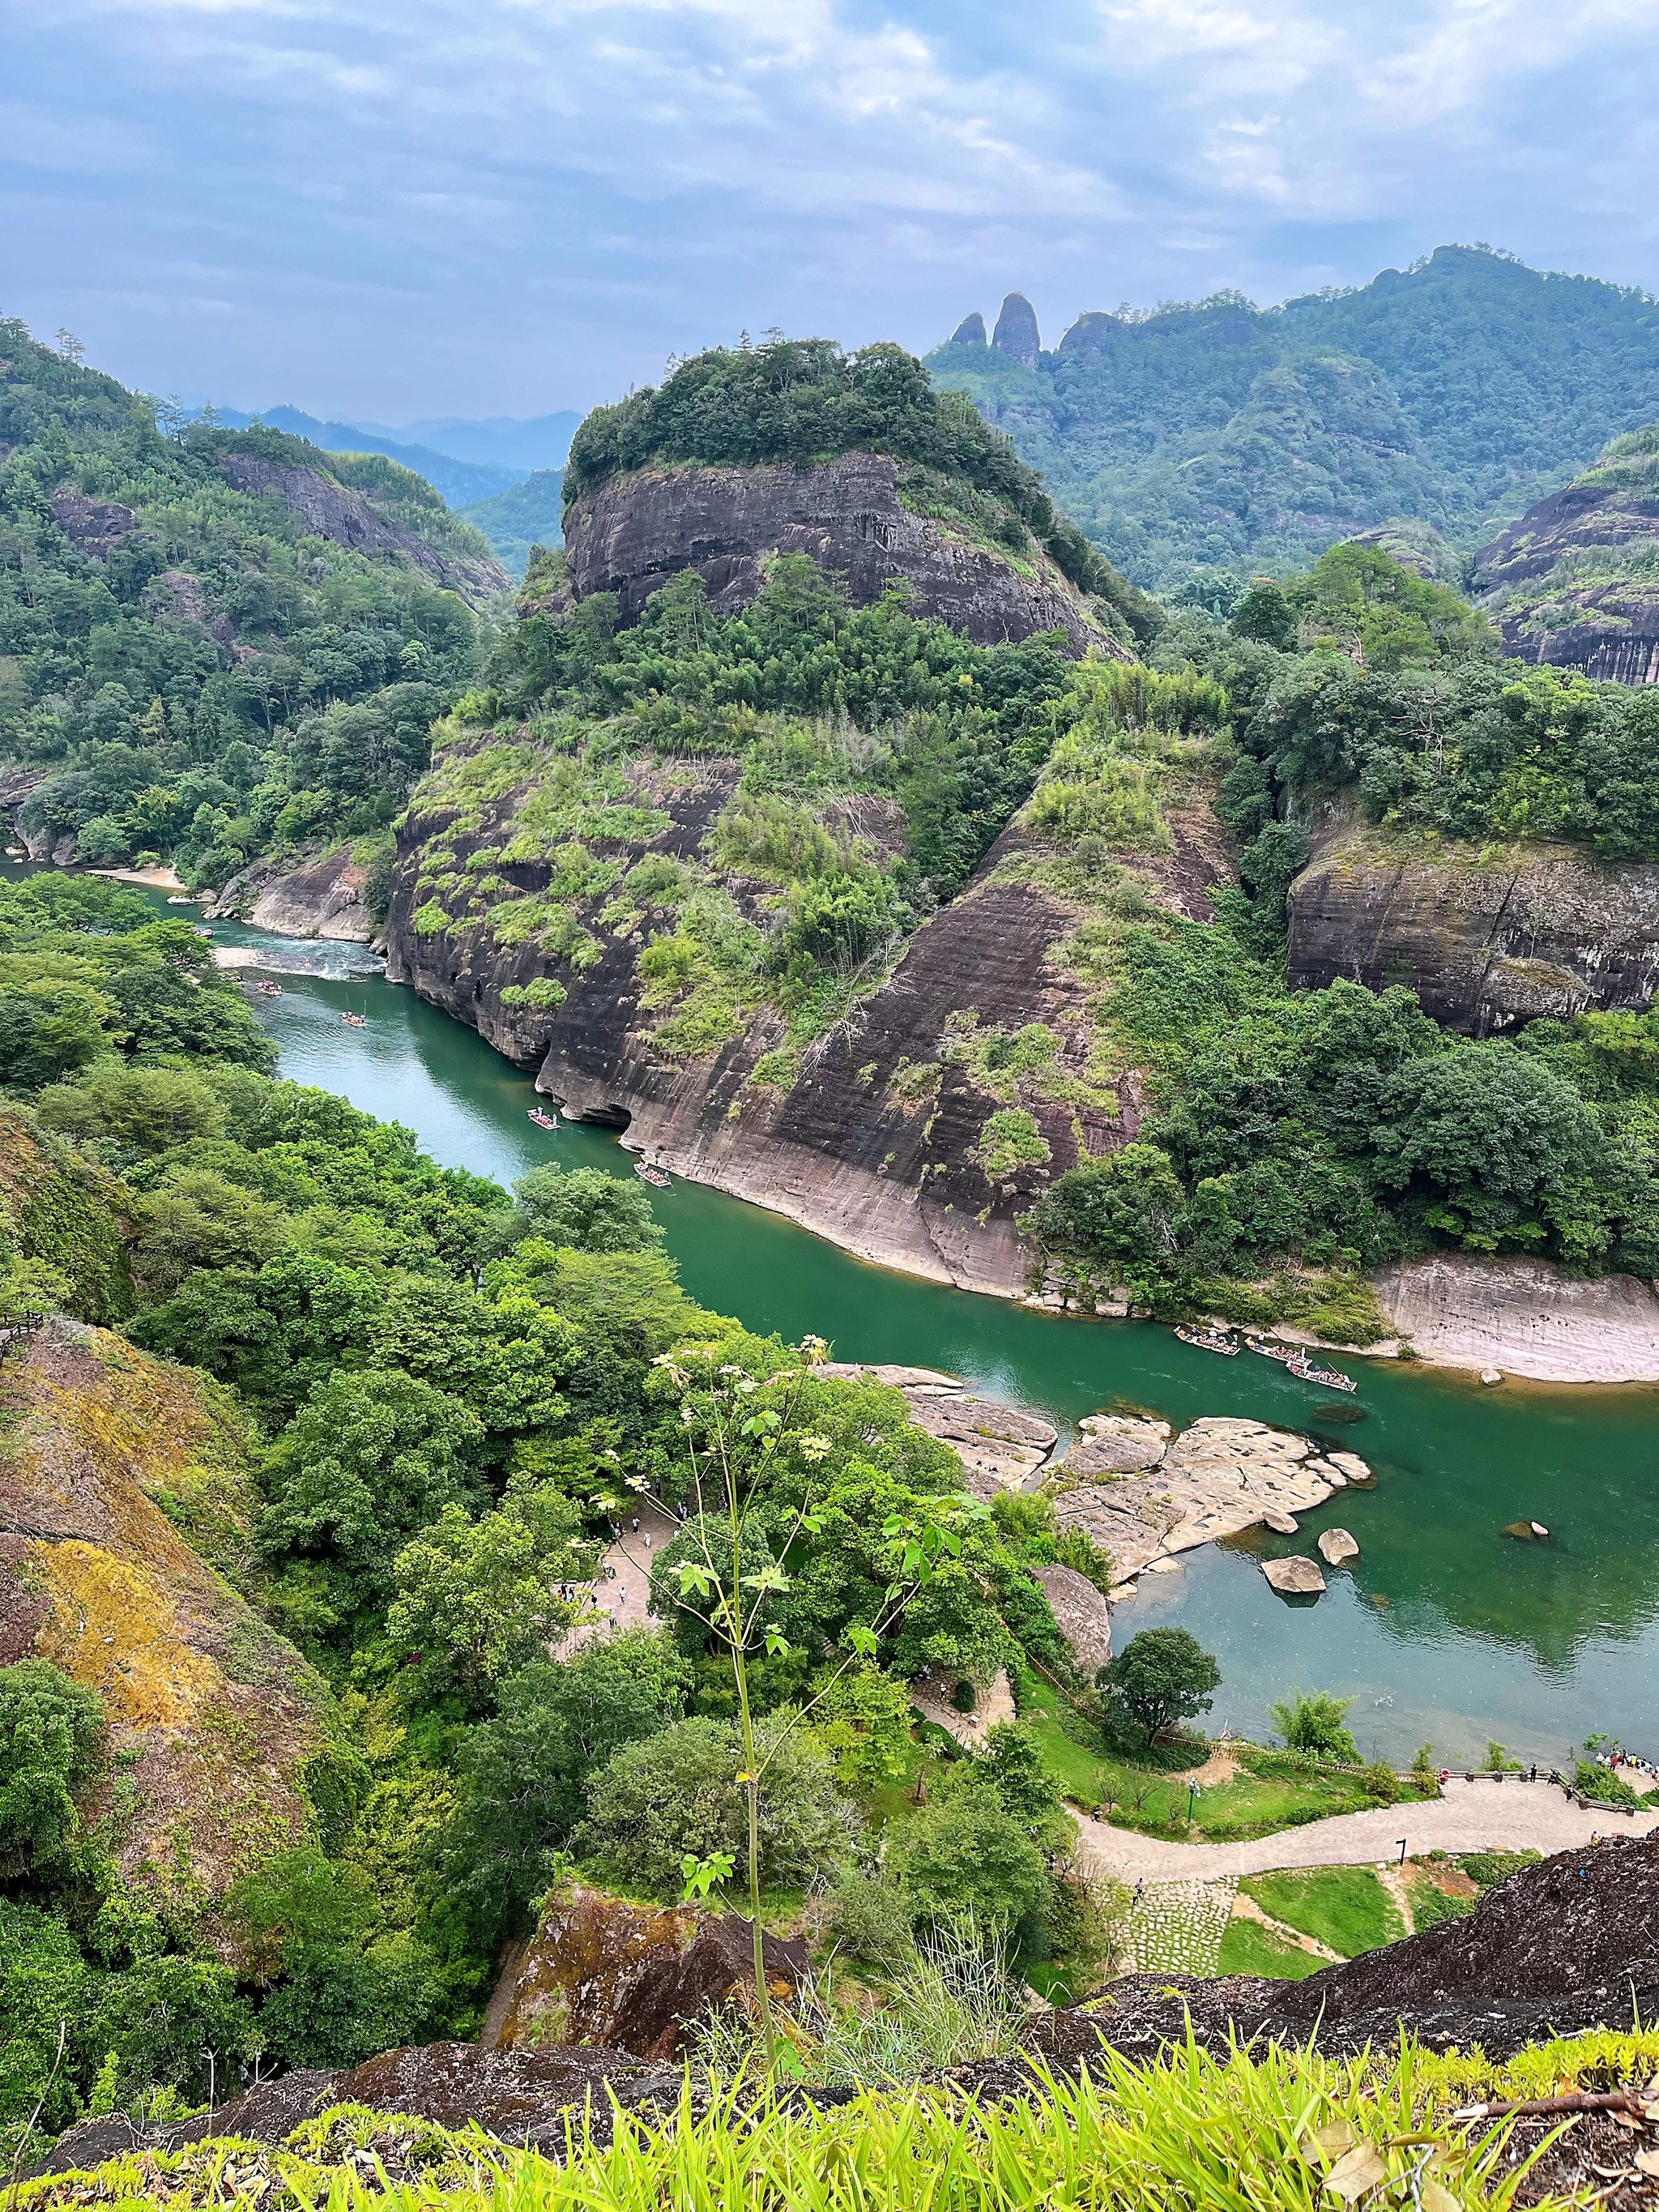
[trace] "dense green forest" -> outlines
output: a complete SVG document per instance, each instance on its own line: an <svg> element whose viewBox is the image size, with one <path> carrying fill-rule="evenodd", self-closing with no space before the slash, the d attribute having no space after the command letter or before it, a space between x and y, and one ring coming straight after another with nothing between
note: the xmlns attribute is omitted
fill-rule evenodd
<svg viewBox="0 0 1659 2212"><path fill-rule="evenodd" d="M274 430L159 421L155 404L33 341L20 324L5 323L0 376L0 758L43 771L21 813L24 829L48 841L74 836L82 858L106 864L168 859L191 884L218 885L252 855L314 836L381 838L428 755L427 730L476 665L479 622L465 601L396 553L363 554L317 533L279 496L249 496L224 481L224 457L290 463L363 500L386 527L462 561L487 555L487 548L422 480L379 455L331 456Z"/></svg>
<svg viewBox="0 0 1659 2212"><path fill-rule="evenodd" d="M1016 1729L941 1789L882 1881L858 1871L872 1808L909 1753L905 1678L929 1666L960 1678L1069 1665L1030 1565L1056 1555L1051 1524L1030 1500L1007 1520L963 1509L955 1455L912 1427L896 1392L814 1376L799 1352L696 1307L680 1289L641 1189L594 1170L537 1170L514 1193L423 1158L408 1133L266 1073L270 1050L234 988L213 978L191 933L108 883L46 875L0 890L0 1036L16 1143L73 1166L82 1221L41 1257L0 1211L5 1310L58 1303L221 1379L252 1417L258 1514L250 1546L214 1557L332 1685L351 1742L310 1837L251 1868L221 1897L125 1887L110 1850L120 1802L97 1697L40 1659L0 1668L0 2121L12 2140L44 2092L44 2131L94 2104L205 2095L210 2050L222 2087L239 2062L321 2063L475 2028L501 1936L521 1928L568 1854L635 1889L678 1895L681 1858L738 1846L731 1668L675 1603L675 1547L656 1560L657 1620L558 1663L546 1647L580 1609L567 1594L620 1520L632 1480L696 1515L686 1450L741 1382L743 1418L772 1426L744 1546L788 1559L770 1611L774 1656L750 1671L765 1729L845 1659L849 1635L875 1623L875 1641L781 1759L763 1802L768 1890L831 1885L853 1948L903 1948L914 1922L969 1906L1034 1955L1086 1943L1060 1878L1056 1798ZM916 1526L957 1526L928 1588L895 1609L890 1587ZM118 1259L82 1277L64 1263L83 1247ZM1074 1536L1059 1549L1095 1573L1103 1564Z"/></svg>
<svg viewBox="0 0 1659 2212"><path fill-rule="evenodd" d="M1443 246L1411 270L1385 271L1364 288L1308 295L1263 311L1236 292L1139 313L1085 313L1032 370L984 345L946 343L927 357L936 384L969 394L1005 429L1091 541L1140 586L1160 591L1189 586L1220 605L1259 568L1285 574L1335 540L1400 515L1437 526L1467 552L1591 461L1607 438L1659 419L1659 305L1645 295L1586 278L1541 274L1486 247Z"/></svg>
<svg viewBox="0 0 1659 2212"><path fill-rule="evenodd" d="M511 576L521 580L536 546L556 547L560 542L562 526L562 469L547 469L532 471L523 481L487 498L460 507L461 516L484 536Z"/></svg>

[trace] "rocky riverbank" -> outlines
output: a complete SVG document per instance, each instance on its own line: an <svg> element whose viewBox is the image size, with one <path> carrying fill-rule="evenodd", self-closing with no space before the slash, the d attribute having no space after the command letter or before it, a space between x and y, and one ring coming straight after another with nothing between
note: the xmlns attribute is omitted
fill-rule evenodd
<svg viewBox="0 0 1659 2212"><path fill-rule="evenodd" d="M1576 1280L1540 1260L1444 1254L1384 1267L1375 1280L1378 1297L1393 1327L1422 1359L1433 1364L1547 1382L1607 1384L1659 1382L1659 1297L1650 1283L1626 1274Z"/></svg>
<svg viewBox="0 0 1659 2212"><path fill-rule="evenodd" d="M328 850L310 853L295 866L293 858L263 857L228 880L209 911L209 920L234 919L276 933L302 939L323 938L368 944L376 933L365 899L368 870L354 858L349 845Z"/></svg>

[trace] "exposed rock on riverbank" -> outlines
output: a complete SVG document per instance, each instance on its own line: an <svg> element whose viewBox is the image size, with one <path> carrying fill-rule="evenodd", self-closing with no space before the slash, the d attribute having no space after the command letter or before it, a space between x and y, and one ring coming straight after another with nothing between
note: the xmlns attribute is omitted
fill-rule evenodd
<svg viewBox="0 0 1659 2212"><path fill-rule="evenodd" d="M1057 1430L1041 1417L980 1395L953 1377L932 1370L890 1364L826 1363L816 1370L823 1375L851 1378L866 1375L900 1389L914 1421L929 1434L948 1443L962 1463L968 1489L983 1498L1002 1489L1023 1489L1048 1458L1057 1439Z"/></svg>
<svg viewBox="0 0 1659 2212"><path fill-rule="evenodd" d="M305 939L322 938L368 943L375 930L363 899L368 870L354 860L349 847L343 846L307 858L300 866L271 858L259 860L227 882L210 911L209 919L238 919L275 933Z"/></svg>
<svg viewBox="0 0 1659 2212"><path fill-rule="evenodd" d="M1377 1294L1392 1325L1425 1361L1478 1371L1493 1370L1540 1382L1611 1384L1659 1382L1659 1298L1649 1283L1627 1274L1572 1280L1543 1260L1443 1254L1384 1267L1375 1280Z"/></svg>
<svg viewBox="0 0 1659 2212"><path fill-rule="evenodd" d="M1449 1027L1481 1035L1538 1017L1566 1017L1589 1008L1646 1008L1659 985L1659 865L1605 862L1580 846L1532 844L1493 850L1390 837L1362 826L1343 825L1319 841L1311 863L1291 886L1288 975L1296 988L1318 989L1343 976L1379 991L1402 981L1416 991L1427 1013Z"/></svg>
<svg viewBox="0 0 1659 2212"><path fill-rule="evenodd" d="M1113 1559L1115 1590L1172 1555L1317 1506L1350 1482L1369 1482L1370 1471L1355 1454L1322 1454L1307 1437L1232 1416L1200 1418L1170 1443L1166 1423L1119 1420L1107 1431L1097 1417L1082 1425L1090 1431L1066 1455L1056 1488L1056 1522L1083 1531ZM1121 1473L1097 1466L1099 1455L1119 1449L1146 1473Z"/></svg>

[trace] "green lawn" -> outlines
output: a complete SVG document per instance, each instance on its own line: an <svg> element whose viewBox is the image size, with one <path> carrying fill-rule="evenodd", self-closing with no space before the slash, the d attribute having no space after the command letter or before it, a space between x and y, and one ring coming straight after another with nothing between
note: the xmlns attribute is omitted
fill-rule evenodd
<svg viewBox="0 0 1659 2212"><path fill-rule="evenodd" d="M1320 1970L1326 1962L1255 1922L1236 1917L1230 1922L1221 1942L1217 1972L1223 1976L1243 1975L1300 1980Z"/></svg>
<svg viewBox="0 0 1659 2212"><path fill-rule="evenodd" d="M1273 1872L1246 1877L1240 1887L1272 1917L1324 1943L1346 1959L1401 1939L1407 1932L1397 1907L1370 1867L1353 1866Z"/></svg>
<svg viewBox="0 0 1659 2212"><path fill-rule="evenodd" d="M1091 1741L1085 1724L1065 1705L1050 1685L1038 1682L1024 1717L1034 1732L1048 1765L1068 1797L1088 1811L1109 1802L1112 1824L1151 1834L1183 1839L1188 1834L1188 1776L1182 1771L1155 1771L1105 1754ZM1271 1771L1259 1773L1245 1764L1231 1781L1203 1790L1194 1803L1193 1839L1222 1841L1247 1839L1335 1814L1364 1809L1370 1802L1354 1776L1297 1770L1278 1772L1273 1755L1244 1747L1244 1760L1257 1760Z"/></svg>

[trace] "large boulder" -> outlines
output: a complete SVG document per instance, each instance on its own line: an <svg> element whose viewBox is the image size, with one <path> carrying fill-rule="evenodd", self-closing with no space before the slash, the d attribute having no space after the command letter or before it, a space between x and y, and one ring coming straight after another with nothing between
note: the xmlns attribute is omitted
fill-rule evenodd
<svg viewBox="0 0 1659 2212"><path fill-rule="evenodd" d="M573 1881L550 1893L536 1935L512 1970L512 1989L504 2007L494 2007L500 2049L562 2044L609 2045L647 2059L667 2061L680 2054L691 2028L713 2010L751 2011L754 2003L751 1927L745 1919L689 1906L640 1906ZM763 1938L763 1958L770 1996L787 2003L809 1970L805 1942L768 1936Z"/></svg>
<svg viewBox="0 0 1659 2212"><path fill-rule="evenodd" d="M1062 1564L1054 1563L1037 1567L1034 1572L1047 1597L1061 1634L1070 1647L1081 1671L1090 1679L1112 1656L1110 1607L1102 1591L1083 1574Z"/></svg>
<svg viewBox="0 0 1659 2212"><path fill-rule="evenodd" d="M1326 1584L1322 1571L1315 1561L1303 1555L1291 1555L1285 1558L1263 1562L1263 1575L1275 1590L1283 1595L1317 1595L1324 1591Z"/></svg>

